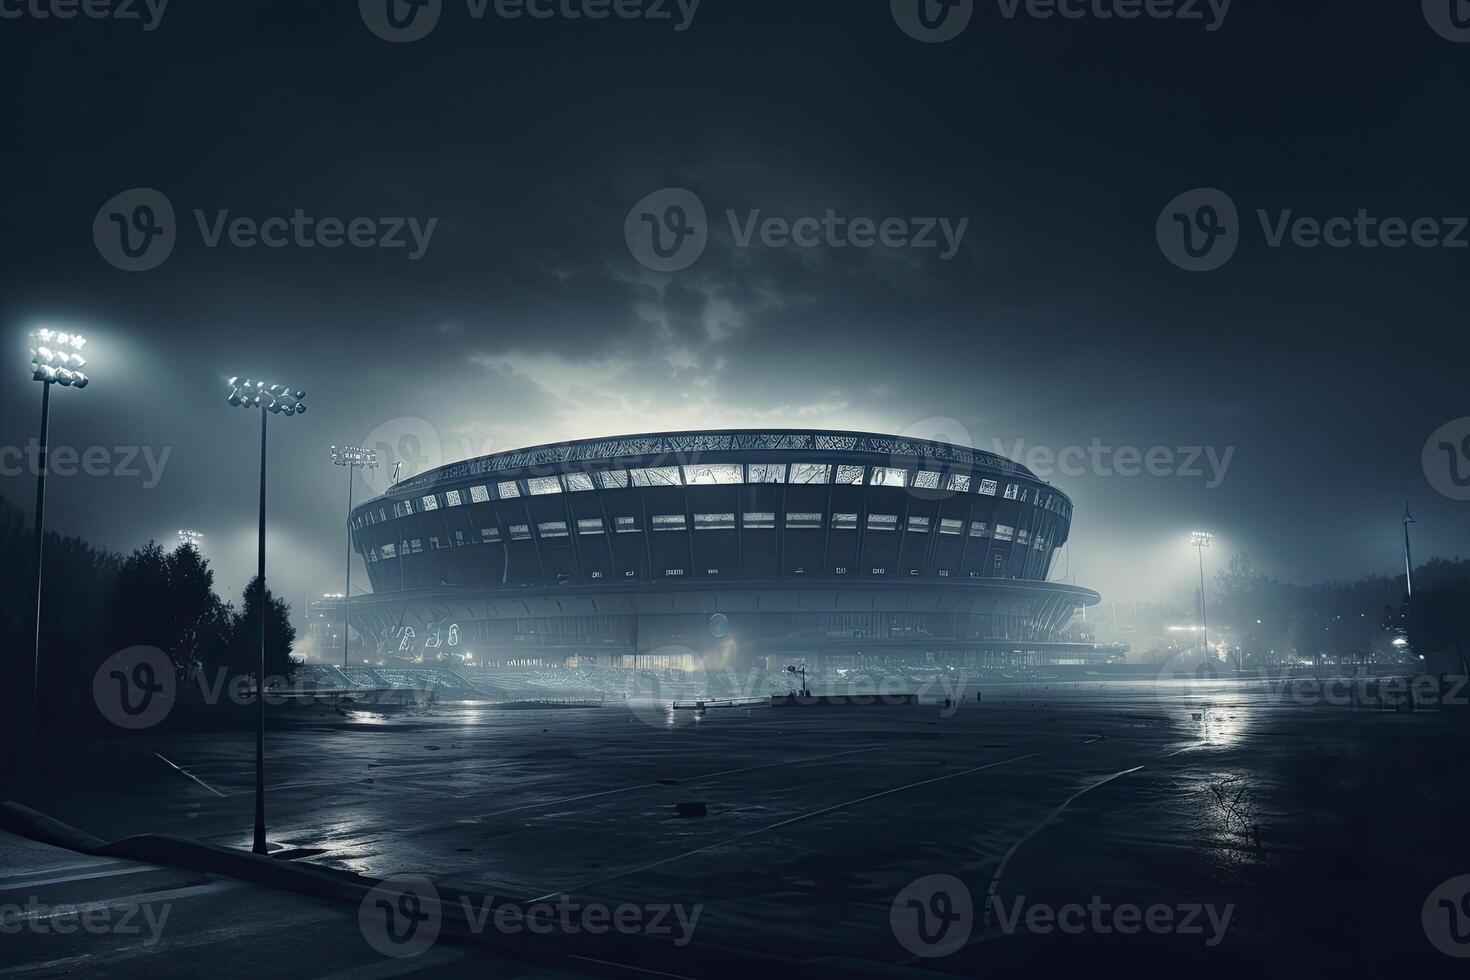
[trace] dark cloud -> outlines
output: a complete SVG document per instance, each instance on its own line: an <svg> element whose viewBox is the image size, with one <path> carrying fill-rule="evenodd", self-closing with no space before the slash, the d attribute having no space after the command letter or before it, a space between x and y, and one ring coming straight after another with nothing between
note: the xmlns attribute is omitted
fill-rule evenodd
<svg viewBox="0 0 1470 980"><path fill-rule="evenodd" d="M1069 572L1115 596L1144 598L1187 587L1187 530L1202 524L1280 575L1315 580L1395 567L1398 509L1414 498L1427 553L1463 553L1470 540L1462 507L1432 492L1420 467L1422 442L1443 422L1464 415L1466 252L1446 249L1268 249L1254 225L1256 208L1313 215L1464 215L1467 138L1452 103L1470 52L1433 34L1414 5L1371 13L1239 4L1219 32L1168 22L1006 21L982 3L967 34L945 45L918 45L896 29L884 4L705 1L688 32L637 22L471 22L454 2L431 37L393 46L369 34L350 5L174 5L151 33L96 22L5 22L8 211L2 325L12 338L39 323L75 324L95 335L95 386L58 398L55 437L77 447L143 444L172 451L163 481L55 480L54 525L123 548L185 525L204 528L226 584L241 586L252 562L254 429L222 403L225 374L266 372L309 390L310 414L275 426L273 504L280 582L293 601L337 585L343 488L327 459L327 445L426 426L443 460L521 443L661 428L816 425L898 431L944 424L983 448L1204 447L1235 452L1219 488L1193 477L1055 476L1079 505ZM205 249L193 227L193 208L239 216L438 217L423 260L377 249ZM737 248L724 211L794 219L833 210L847 216L969 218L963 247L950 262L915 250ZM1199 185L1226 188L1241 209L1248 239L1228 266L1209 274L1181 273L1159 254L1153 223L1167 200ZM156 271L126 275L100 260L89 230L103 200L136 185L163 189L185 225L176 252ZM710 248L692 269L653 274L632 259L622 237L627 210L645 194L676 185L696 191L712 217ZM30 439L36 392L15 362L0 390L0 445ZM5 476L0 493L26 504L29 479Z"/></svg>

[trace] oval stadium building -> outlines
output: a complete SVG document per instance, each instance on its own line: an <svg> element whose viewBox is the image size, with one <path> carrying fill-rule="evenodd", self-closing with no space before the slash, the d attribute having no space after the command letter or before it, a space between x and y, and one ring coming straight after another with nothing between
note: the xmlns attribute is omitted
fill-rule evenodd
<svg viewBox="0 0 1470 980"><path fill-rule="evenodd" d="M1016 462L953 444L854 432L763 430L652 434L544 445L456 463L406 479L351 513L352 544L365 562L374 594L352 599L353 626L380 655L427 663L455 657L484 666L643 666L688 669L779 665L797 658L820 665L914 663L978 666L1088 661L1099 655L1093 646L1059 640L1078 609L1100 600L1095 591L1048 581L1055 554L1068 539L1073 509L1070 499Z"/></svg>

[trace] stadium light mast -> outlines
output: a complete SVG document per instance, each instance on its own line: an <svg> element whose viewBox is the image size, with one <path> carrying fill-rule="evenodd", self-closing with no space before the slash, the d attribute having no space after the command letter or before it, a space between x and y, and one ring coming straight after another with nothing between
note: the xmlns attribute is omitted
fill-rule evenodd
<svg viewBox="0 0 1470 980"><path fill-rule="evenodd" d="M340 447L331 446L331 457L334 464L346 468L348 477L346 571L343 598L344 633L343 668L349 666L350 624L350 588L353 547L351 522L355 471L360 468L374 469L378 466L376 451L353 446Z"/></svg>
<svg viewBox="0 0 1470 980"><path fill-rule="evenodd" d="M177 535L179 546L192 546L195 550L202 551L202 547L204 536L203 532L187 529L178 529Z"/></svg>
<svg viewBox="0 0 1470 980"><path fill-rule="evenodd" d="M1203 561L1204 550L1212 546L1213 534L1209 532L1196 531L1192 534L1191 545L1197 548L1199 559L1200 588L1201 596L1201 632L1205 658L1209 658L1205 587L1205 579Z"/></svg>
<svg viewBox="0 0 1470 980"><path fill-rule="evenodd" d="M83 389L90 380L81 370L87 363L81 352L88 340L79 334L42 329L29 333L32 379L42 385L41 416L37 463L37 489L35 513L35 618L26 773L27 801L34 805L37 801L38 764L39 682L41 656L44 538L45 480L48 467L48 449L50 392L53 385Z"/></svg>
<svg viewBox="0 0 1470 980"><path fill-rule="evenodd" d="M264 762L266 647L268 616L266 581L266 473L267 421L271 414L290 416L306 413L305 392L300 390L292 391L282 385L231 377L228 382L231 390L227 402L233 407L261 410L261 430L258 547L258 578L260 585L260 636L256 691L257 710L254 835L253 852L264 855L268 853L265 831L264 787Z"/></svg>

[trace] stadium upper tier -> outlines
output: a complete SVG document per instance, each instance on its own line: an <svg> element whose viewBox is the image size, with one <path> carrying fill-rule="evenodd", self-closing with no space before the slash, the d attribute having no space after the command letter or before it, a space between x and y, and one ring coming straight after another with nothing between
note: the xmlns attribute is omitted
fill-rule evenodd
<svg viewBox="0 0 1470 980"><path fill-rule="evenodd" d="M957 584L966 579L1045 580L1056 552L1067 540L1073 506L1069 498L1019 464L991 453L946 443L853 432L770 430L655 434L544 445L455 463L407 479L352 512L353 545L363 555L375 591L471 586L492 590L577 586L754 582L798 579L912 584L916 578Z"/></svg>

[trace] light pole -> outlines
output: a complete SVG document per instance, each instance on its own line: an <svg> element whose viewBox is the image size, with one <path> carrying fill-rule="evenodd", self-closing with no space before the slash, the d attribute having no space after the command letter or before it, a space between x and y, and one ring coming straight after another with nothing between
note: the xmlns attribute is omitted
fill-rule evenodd
<svg viewBox="0 0 1470 980"><path fill-rule="evenodd" d="M1205 588L1205 580L1203 562L1203 551L1212 545L1213 533L1196 531L1192 533L1191 545L1197 548L1199 559L1200 587L1201 597L1201 630L1205 659L1209 659ZM1240 663L1238 658L1238 668Z"/></svg>
<svg viewBox="0 0 1470 980"><path fill-rule="evenodd" d="M339 447L333 446L330 451L333 464L347 468L348 478L346 572L346 583L343 596L344 624L343 668L348 667L350 620L350 588L353 547L351 521L355 470L359 468L375 469L378 465L376 451L353 446Z"/></svg>
<svg viewBox="0 0 1470 980"><path fill-rule="evenodd" d="M37 464L37 490L35 514L35 618L26 775L27 801L34 805L37 801L38 762L39 682L41 655L44 537L45 479L48 467L49 412L50 390L54 384L81 389L87 386L89 379L80 369L87 363L80 353L88 341L79 334L41 329L29 333L30 355L33 380L42 384L41 418Z"/></svg>
<svg viewBox="0 0 1470 980"><path fill-rule="evenodd" d="M260 640L256 684L257 712L254 835L253 852L264 855L268 853L265 830L264 740L265 724L266 643L268 616L266 581L266 471L267 421L270 414L296 415L305 413L305 392L298 390L293 392L284 386L246 379L241 383L239 378L231 377L228 382L231 389L227 402L234 407L261 410L261 430L258 547L258 579L260 587Z"/></svg>

